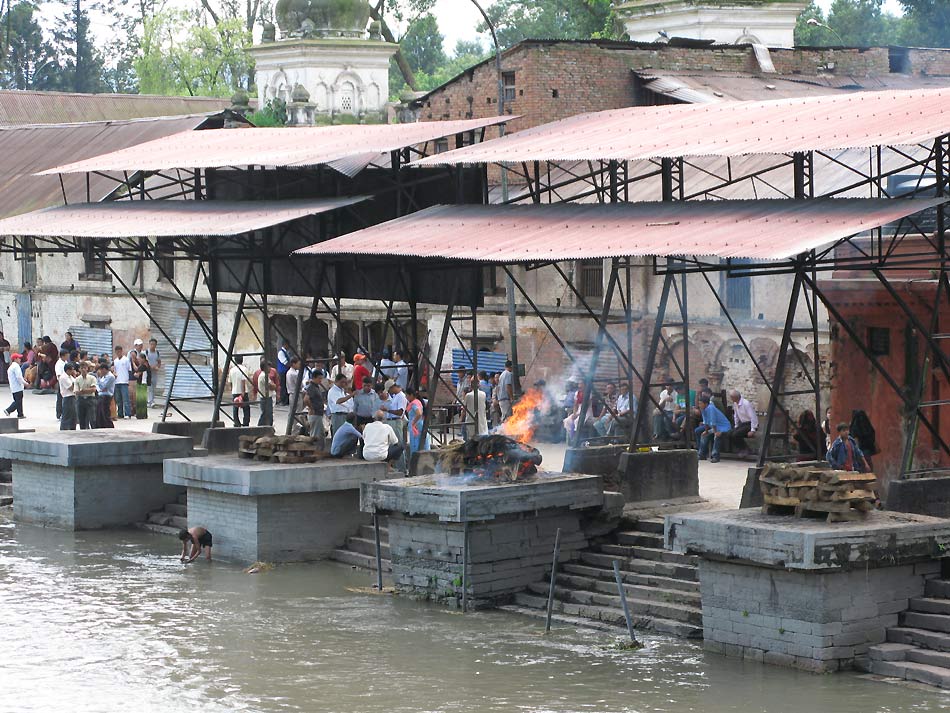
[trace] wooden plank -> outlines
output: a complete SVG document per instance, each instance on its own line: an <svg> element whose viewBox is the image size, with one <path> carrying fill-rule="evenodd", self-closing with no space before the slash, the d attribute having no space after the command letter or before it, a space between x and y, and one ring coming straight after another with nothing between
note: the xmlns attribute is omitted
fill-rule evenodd
<svg viewBox="0 0 950 713"><path fill-rule="evenodd" d="M788 488L817 487L819 484L819 480L816 479L812 480L800 480L788 482L786 486Z"/></svg>
<svg viewBox="0 0 950 713"><path fill-rule="evenodd" d="M818 512L846 512L851 509L850 504L846 502L811 501L802 505L807 510Z"/></svg>
<svg viewBox="0 0 950 713"><path fill-rule="evenodd" d="M837 492L832 495L832 501L868 500L872 501L876 500L876 496L872 491L864 490L850 490L842 492Z"/></svg>
<svg viewBox="0 0 950 713"><path fill-rule="evenodd" d="M796 497L789 497L767 496L764 495L763 497L766 504L780 506L796 506L800 504L800 499Z"/></svg>

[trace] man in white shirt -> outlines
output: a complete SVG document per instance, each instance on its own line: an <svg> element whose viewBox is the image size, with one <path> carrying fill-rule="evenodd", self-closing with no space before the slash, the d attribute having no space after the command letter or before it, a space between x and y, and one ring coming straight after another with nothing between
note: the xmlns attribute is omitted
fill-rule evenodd
<svg viewBox="0 0 950 713"><path fill-rule="evenodd" d="M54 370L57 380L61 377L64 372L64 368L69 359L69 352L65 349L60 349L59 353L59 357L54 366ZM57 397L55 410L57 419L61 419L62 415L62 398L60 390L58 388L56 393Z"/></svg>
<svg viewBox="0 0 950 713"><path fill-rule="evenodd" d="M501 413L501 421L504 422L511 416L514 397L513 376L513 364L511 360L507 360L505 365L505 369L499 374L498 387L498 401Z"/></svg>
<svg viewBox="0 0 950 713"><path fill-rule="evenodd" d="M300 411L299 407L302 403L302 398L299 391L297 391L301 373L301 362L300 358L295 356L291 358L288 368L284 377L288 399L288 405L293 405L295 411ZM305 386L305 384L300 384L300 386Z"/></svg>
<svg viewBox="0 0 950 713"><path fill-rule="evenodd" d="M400 445L404 444L406 419L405 414L408 407L408 401L400 386L394 382L389 389L389 394L387 416L387 422L394 431Z"/></svg>
<svg viewBox="0 0 950 713"><path fill-rule="evenodd" d="M62 398L62 415L60 421L60 430L75 430L77 425L77 414L76 397L74 389L74 383L77 372L77 368L75 363L67 362L63 368L63 373L58 380L58 386L59 392Z"/></svg>
<svg viewBox="0 0 950 713"><path fill-rule="evenodd" d="M394 381L404 390L409 386L409 368L405 361L401 352L397 351L393 353L394 365Z"/></svg>
<svg viewBox="0 0 950 713"><path fill-rule="evenodd" d="M758 417L755 408L746 398L742 397L738 390L733 389L728 392L729 398L733 405L733 418L734 428L729 434L731 438L747 438L754 437L758 428Z"/></svg>
<svg viewBox="0 0 950 713"><path fill-rule="evenodd" d="M378 371L383 381L388 388L395 379L395 363L390 357L390 353L387 348L383 353L378 365Z"/></svg>
<svg viewBox="0 0 950 713"><path fill-rule="evenodd" d="M233 358L234 364L229 373L229 380L231 385L232 403L232 414L235 427L240 426L249 427L250 417L250 409L248 387L249 378L243 367L243 357L239 355ZM239 407L242 412L243 420L239 420Z"/></svg>
<svg viewBox="0 0 950 713"><path fill-rule="evenodd" d="M666 378L664 382L664 388L660 393L658 403L660 407L654 410L653 423L653 438L657 441L669 440L673 436L674 428L673 417L678 395L677 391L671 379Z"/></svg>
<svg viewBox="0 0 950 713"><path fill-rule="evenodd" d="M15 409L19 419L25 418L23 408L23 397L25 386L25 381L23 377L20 363L23 357L18 353L11 354L11 363L7 370L7 376L12 398L12 404L4 410L5 415L9 417Z"/></svg>
<svg viewBox="0 0 950 713"><path fill-rule="evenodd" d="M337 361L330 369L329 376L332 382L335 382L336 376L342 374L345 376L348 384L352 381L354 368L353 364L347 362L345 352L340 351Z"/></svg>
<svg viewBox="0 0 950 713"><path fill-rule="evenodd" d="M473 381L469 381L468 390L464 397L465 414L464 414L466 422L475 424L476 435L484 435L488 433L487 414L487 400L484 391L475 385Z"/></svg>
<svg viewBox="0 0 950 713"><path fill-rule="evenodd" d="M128 356L123 354L123 349L120 345L114 349L113 370L115 377L115 390L114 395L118 418L132 418L133 414L130 398L129 389L130 376L132 367Z"/></svg>
<svg viewBox="0 0 950 713"><path fill-rule="evenodd" d="M365 426L362 435L364 444L362 454L364 460L371 462L392 461L401 457L404 449L398 441L393 429L384 422L385 414L378 410L374 416L374 421Z"/></svg>
<svg viewBox="0 0 950 713"><path fill-rule="evenodd" d="M339 373L334 380L334 385L328 390L326 408L330 414L331 432L331 440L336 431L346 421L346 415L352 411L353 405L353 392L346 389L347 381L345 375Z"/></svg>

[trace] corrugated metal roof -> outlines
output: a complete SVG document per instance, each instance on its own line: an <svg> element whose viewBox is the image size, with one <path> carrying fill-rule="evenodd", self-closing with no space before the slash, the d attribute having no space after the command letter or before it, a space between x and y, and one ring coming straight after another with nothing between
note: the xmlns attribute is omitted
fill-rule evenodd
<svg viewBox="0 0 950 713"><path fill-rule="evenodd" d="M778 154L802 151L917 144L950 132L950 88L903 91L862 92L838 95L749 102L732 102L627 108L584 114L415 161L415 165L440 165L503 162L593 160L632 160L688 156L738 156L752 154Z"/></svg>
<svg viewBox="0 0 950 713"><path fill-rule="evenodd" d="M161 137L197 129L210 120L208 114L166 118L158 118L111 122L94 122L78 124L0 127L0 153L3 169L0 173L0 218L64 203L63 189L56 175L38 176L34 172L68 161L91 157L106 151L121 149ZM63 185L69 200L86 200L86 177L81 175L63 176ZM115 181L92 174L89 185L91 201L100 201L117 187Z"/></svg>
<svg viewBox="0 0 950 713"><path fill-rule="evenodd" d="M684 103L714 103L724 101L754 101L815 96L844 94L862 91L905 90L948 87L948 78L898 74L857 76L826 73L818 75L786 75L770 74L764 75L739 72L633 69L634 74L642 80L645 88L653 92Z"/></svg>
<svg viewBox="0 0 950 713"><path fill-rule="evenodd" d="M102 154L92 159L66 164L43 172L44 174L110 171L117 172L139 170L150 171L178 168L210 168L236 166L312 166L363 157L370 153L380 154L505 122L517 117L505 116L480 119L404 124L342 125L325 127L251 128L237 132L226 129L201 132L201 136L187 132L142 144L129 149Z"/></svg>
<svg viewBox="0 0 950 713"><path fill-rule="evenodd" d="M112 121L151 117L167 117L220 111L231 106L230 100L222 98L115 94L89 94L18 90L0 90L0 125L53 124L99 121Z"/></svg>
<svg viewBox="0 0 950 713"><path fill-rule="evenodd" d="M233 236L269 227L300 218L330 211L366 200L363 196L350 197L273 201L207 201L159 200L145 201L129 200L59 206L0 220L0 235L18 235L44 237L75 237L98 238L206 236Z"/></svg>
<svg viewBox="0 0 950 713"><path fill-rule="evenodd" d="M565 204L437 206L295 251L301 254L398 256L500 263L535 262L638 256L712 255L726 258L783 259L897 220L939 204L945 199L919 200L841 199L823 200L698 201L666 203Z"/></svg>

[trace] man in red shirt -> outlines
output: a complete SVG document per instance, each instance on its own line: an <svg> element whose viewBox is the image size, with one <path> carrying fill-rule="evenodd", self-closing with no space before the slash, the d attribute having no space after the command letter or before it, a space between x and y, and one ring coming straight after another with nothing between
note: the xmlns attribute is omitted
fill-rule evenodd
<svg viewBox="0 0 950 713"><path fill-rule="evenodd" d="M363 379L371 379L371 375L365 364L365 355L359 354L355 354L353 359L354 363L353 378L353 389L357 391L362 389Z"/></svg>

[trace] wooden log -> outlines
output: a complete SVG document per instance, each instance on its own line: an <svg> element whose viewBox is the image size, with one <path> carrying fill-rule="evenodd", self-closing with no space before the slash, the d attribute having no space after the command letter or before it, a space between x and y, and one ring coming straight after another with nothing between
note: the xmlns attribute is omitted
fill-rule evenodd
<svg viewBox="0 0 950 713"><path fill-rule="evenodd" d="M788 482L786 487L790 488L811 487L817 487L819 484L819 480L815 479L809 479L805 480L799 480Z"/></svg>
<svg viewBox="0 0 950 713"><path fill-rule="evenodd" d="M864 500L873 501L877 499L873 492L865 490L849 490L832 493L832 501L860 501Z"/></svg>
<svg viewBox="0 0 950 713"><path fill-rule="evenodd" d="M786 497L773 496L762 496L767 505L786 506L796 506L800 504L799 498L786 496Z"/></svg>

